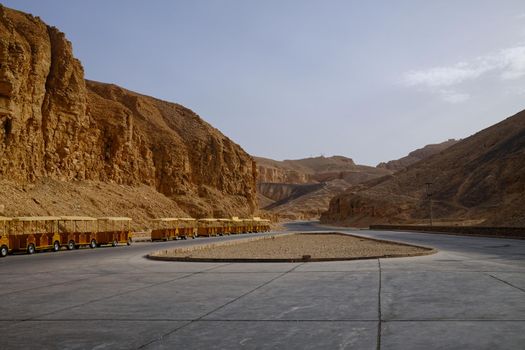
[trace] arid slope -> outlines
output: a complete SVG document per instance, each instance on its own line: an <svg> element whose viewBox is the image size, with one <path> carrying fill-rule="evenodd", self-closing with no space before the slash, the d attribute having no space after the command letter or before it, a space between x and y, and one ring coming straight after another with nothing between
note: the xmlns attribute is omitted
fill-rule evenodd
<svg viewBox="0 0 525 350"><path fill-rule="evenodd" d="M328 211L322 215L322 222L363 226L373 223L415 223L428 222L429 212L429 201L426 194L426 182L432 183L431 187L435 220L445 222L464 222L484 225L525 226L525 140L525 110L511 117L470 137L463 140L441 152L414 164L388 177L351 188L331 200Z"/></svg>
<svg viewBox="0 0 525 350"><path fill-rule="evenodd" d="M435 154L443 151L459 141L454 139L450 139L446 141L438 144L430 144L411 152L406 156L396 160L392 160L387 162L383 162L377 165L378 168L385 168L394 171L398 171L402 169L419 161L429 157Z"/></svg>

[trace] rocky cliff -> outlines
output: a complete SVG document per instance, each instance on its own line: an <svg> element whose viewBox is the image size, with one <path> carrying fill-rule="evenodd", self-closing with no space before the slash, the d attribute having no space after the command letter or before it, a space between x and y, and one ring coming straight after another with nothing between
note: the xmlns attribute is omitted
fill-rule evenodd
<svg viewBox="0 0 525 350"><path fill-rule="evenodd" d="M83 65L73 56L71 44L60 31L43 23L39 18L0 6L0 181L4 181L4 188L38 184L45 180L67 183L83 181L89 184L97 182L130 186L148 186L155 192L172 200L171 205L190 215L201 216L250 215L256 208L256 165L252 158L237 145L190 110L180 105L141 95L116 86L84 80ZM12 209L20 206L9 198L0 197L7 216L38 213ZM60 201L60 193L49 193ZM39 210L46 212L50 209L41 206ZM85 214L89 214L90 208L86 207Z"/></svg>
<svg viewBox="0 0 525 350"><path fill-rule="evenodd" d="M257 180L258 183L279 183L296 184L311 183L312 181L310 172L306 169L299 167L293 165L292 161L287 160L283 161L276 161L271 159L260 157L253 157L257 164L257 171L258 175Z"/></svg>
<svg viewBox="0 0 525 350"><path fill-rule="evenodd" d="M341 223L350 225L363 226L374 223L428 223L430 212L430 201L427 195L427 183L431 183L430 192L432 200L434 221L443 224L472 224L518 226L525 225L525 137L525 110L514 116L459 142L443 151L407 167L390 176L375 180L350 188L344 193L333 198L330 202L328 211L321 216L324 223Z"/></svg>

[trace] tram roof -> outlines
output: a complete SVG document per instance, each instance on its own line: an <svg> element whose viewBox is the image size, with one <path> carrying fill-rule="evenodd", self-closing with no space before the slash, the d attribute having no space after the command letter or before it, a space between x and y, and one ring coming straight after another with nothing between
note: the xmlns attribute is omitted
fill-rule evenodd
<svg viewBox="0 0 525 350"><path fill-rule="evenodd" d="M16 217L12 218L14 222L15 221L55 221L60 220L60 217L52 216L27 216L25 217Z"/></svg>
<svg viewBox="0 0 525 350"><path fill-rule="evenodd" d="M60 220L69 221L96 221L97 219L97 218L86 216L64 216L60 217Z"/></svg>
<svg viewBox="0 0 525 350"><path fill-rule="evenodd" d="M160 221L164 222L173 221L194 221L197 219L191 218L157 218L152 220L153 221Z"/></svg>
<svg viewBox="0 0 525 350"><path fill-rule="evenodd" d="M109 221L132 221L132 218L126 217L99 217L98 220Z"/></svg>
<svg viewBox="0 0 525 350"><path fill-rule="evenodd" d="M176 218L155 218L150 221L161 222L177 221L180 219Z"/></svg>

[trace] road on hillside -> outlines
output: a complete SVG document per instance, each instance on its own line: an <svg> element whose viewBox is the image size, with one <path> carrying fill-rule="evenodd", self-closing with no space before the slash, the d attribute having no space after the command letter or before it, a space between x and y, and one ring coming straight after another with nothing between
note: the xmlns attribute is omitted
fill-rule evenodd
<svg viewBox="0 0 525 350"><path fill-rule="evenodd" d="M0 292L0 348L11 349L194 349L271 348L294 349L344 348L353 349L518 349L525 348L525 241L403 232L363 231L324 227L312 222L296 222L285 225L291 231L337 231L434 247L440 251L436 254L422 257L315 263L195 263L150 261L143 256L152 251L219 240L245 238L240 236L155 243L138 243L128 247L89 249L11 256L0 260L0 277L2 281Z"/></svg>

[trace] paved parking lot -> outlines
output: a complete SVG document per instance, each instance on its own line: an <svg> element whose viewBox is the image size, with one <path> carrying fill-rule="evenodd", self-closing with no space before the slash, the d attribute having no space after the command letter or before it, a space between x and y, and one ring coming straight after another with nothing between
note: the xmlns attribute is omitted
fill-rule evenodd
<svg viewBox="0 0 525 350"><path fill-rule="evenodd" d="M201 349L264 348L304 349L525 349L525 241L488 238L468 238L444 235L392 232L354 231L353 234L431 246L439 249L439 253L424 257L317 263L191 263L150 261L143 257L148 251L205 242L209 239L160 243L139 243L132 246L14 256L0 260L0 276L2 280L0 311L0 348L13 349ZM288 229L302 231L327 229L310 223L289 224ZM220 239L238 239L234 236Z"/></svg>

